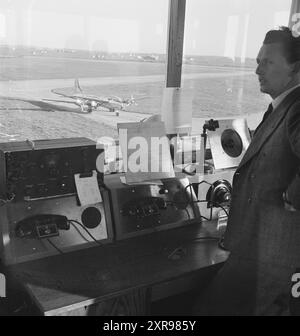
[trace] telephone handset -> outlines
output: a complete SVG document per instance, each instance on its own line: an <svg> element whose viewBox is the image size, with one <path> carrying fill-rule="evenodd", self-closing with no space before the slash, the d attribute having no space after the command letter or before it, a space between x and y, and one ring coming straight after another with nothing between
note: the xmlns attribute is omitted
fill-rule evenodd
<svg viewBox="0 0 300 336"><path fill-rule="evenodd" d="M66 216L54 214L41 214L28 217L18 222L15 229L16 236L20 238L38 238L36 239L48 238L59 235L59 230L70 230L70 224Z"/></svg>

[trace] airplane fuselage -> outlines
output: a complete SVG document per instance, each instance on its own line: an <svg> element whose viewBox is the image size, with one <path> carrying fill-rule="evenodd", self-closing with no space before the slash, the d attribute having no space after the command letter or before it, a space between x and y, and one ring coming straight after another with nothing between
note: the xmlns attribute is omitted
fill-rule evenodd
<svg viewBox="0 0 300 336"><path fill-rule="evenodd" d="M83 110L87 110L87 112L92 112L93 109L97 109L98 107L102 107L107 109L112 112L116 110L123 110L125 105L123 102L114 100L113 98L103 98L103 99L96 96L90 95L74 94L76 95L69 96L70 98L75 99L77 103L81 106Z"/></svg>
<svg viewBox="0 0 300 336"><path fill-rule="evenodd" d="M127 106L135 103L133 97L127 99L123 99L117 96L101 97L89 94L85 94L82 90L79 84L79 80L75 80L74 88L75 92L72 94L67 94L59 92L55 89L51 90L51 92L60 96L74 100L72 101L63 101L55 100L56 102L73 103L80 107L83 113L90 113L94 110L96 110L99 108L105 108L111 112L115 112L123 110Z"/></svg>

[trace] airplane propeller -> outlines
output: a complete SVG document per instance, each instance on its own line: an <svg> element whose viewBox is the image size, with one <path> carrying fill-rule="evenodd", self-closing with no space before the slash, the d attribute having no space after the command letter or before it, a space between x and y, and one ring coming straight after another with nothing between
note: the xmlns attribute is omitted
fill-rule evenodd
<svg viewBox="0 0 300 336"><path fill-rule="evenodd" d="M125 106L133 105L137 106L138 104L136 101L136 100L133 96L132 94L131 97L127 99L126 98L123 102L127 105Z"/></svg>

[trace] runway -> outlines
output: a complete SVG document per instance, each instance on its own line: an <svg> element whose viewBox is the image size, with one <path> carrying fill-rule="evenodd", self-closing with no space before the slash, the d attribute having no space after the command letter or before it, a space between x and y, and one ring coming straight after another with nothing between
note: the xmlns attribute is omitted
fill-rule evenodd
<svg viewBox="0 0 300 336"><path fill-rule="evenodd" d="M30 98L34 95L34 98L50 98L54 96L51 92L52 89L73 87L75 78L70 79L52 79L30 80L8 81L0 81L0 89L1 95L5 95L12 96L17 94L18 96ZM80 78L80 84L83 86L96 86L116 84L139 84L152 83L165 82L165 75L148 75L146 76L134 76L110 77ZM221 72L213 72L199 73L183 74L182 79L183 81L196 79L234 77L240 77L253 75L253 71L247 71L237 70L239 71ZM101 96L101 91L98 95Z"/></svg>
<svg viewBox="0 0 300 336"><path fill-rule="evenodd" d="M32 80L6 81L0 81L0 88L1 96L14 97L37 100L42 99L58 99L57 95L53 94L51 91L52 89L67 88L72 88L74 85L74 78L70 79L54 79ZM135 76L113 77L80 78L80 84L82 87L127 84L163 83L165 82L165 75L148 75L146 76ZM80 114L84 117L95 121L104 123L111 127L116 128L117 123L126 122L132 122L139 121L144 118L150 116L150 114L120 111L119 116L115 116L113 113L100 110L87 114ZM236 71L197 73L183 74L182 78L183 86L185 81L196 79L199 79L240 77L253 75L253 71L236 70ZM197 123L201 122L201 118L193 118ZM72 105L67 109L70 113L72 109ZM101 92L99 92L98 96L102 97ZM74 112L79 110L75 107L74 108Z"/></svg>

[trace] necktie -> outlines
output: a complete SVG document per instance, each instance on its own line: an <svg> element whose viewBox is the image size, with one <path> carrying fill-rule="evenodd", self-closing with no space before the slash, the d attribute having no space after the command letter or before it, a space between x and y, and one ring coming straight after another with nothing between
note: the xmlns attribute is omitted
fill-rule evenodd
<svg viewBox="0 0 300 336"><path fill-rule="evenodd" d="M254 134L252 135L255 135L256 134L258 130L269 116L272 113L273 109L273 105L270 103L266 112L265 112L262 120L255 130Z"/></svg>

